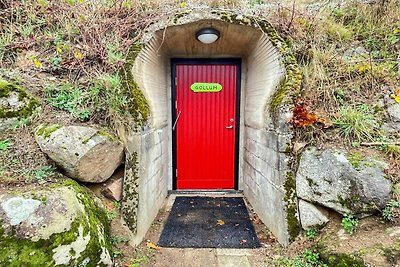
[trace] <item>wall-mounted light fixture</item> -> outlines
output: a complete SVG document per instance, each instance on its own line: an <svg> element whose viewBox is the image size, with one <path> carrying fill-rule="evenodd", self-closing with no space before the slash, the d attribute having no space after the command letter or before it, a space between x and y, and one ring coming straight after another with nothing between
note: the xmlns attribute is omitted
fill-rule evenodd
<svg viewBox="0 0 400 267"><path fill-rule="evenodd" d="M196 32L196 39L205 44L209 44L213 43L218 40L220 36L220 32L217 30L213 28L209 27L210 28L204 28Z"/></svg>

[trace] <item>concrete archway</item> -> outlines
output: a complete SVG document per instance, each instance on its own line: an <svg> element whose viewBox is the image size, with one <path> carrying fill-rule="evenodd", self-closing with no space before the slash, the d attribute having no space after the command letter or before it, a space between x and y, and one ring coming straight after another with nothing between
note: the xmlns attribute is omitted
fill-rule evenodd
<svg viewBox="0 0 400 267"><path fill-rule="evenodd" d="M295 60L286 44L267 21L227 12L207 10L208 11L185 11L160 20L149 27L141 42L132 47L126 70L133 96L136 100L136 124L132 130L121 133L127 148L127 156L124 183L123 216L132 234L133 243L140 242L154 219L168 192L172 188L171 95L170 60L175 57L188 58L222 58L233 57L242 59L242 65L239 161L239 188L252 205L261 219L277 237L280 243L286 245L299 231L294 179L290 166L292 133L287 121L290 115L291 95L299 91L301 80L301 76ZM202 28L211 26L220 31L221 37L215 44L205 45L196 40L195 32Z"/></svg>

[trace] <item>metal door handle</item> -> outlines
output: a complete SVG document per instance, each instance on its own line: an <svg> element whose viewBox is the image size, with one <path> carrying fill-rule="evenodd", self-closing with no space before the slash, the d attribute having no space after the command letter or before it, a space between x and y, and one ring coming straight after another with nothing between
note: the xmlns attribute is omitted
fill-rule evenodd
<svg viewBox="0 0 400 267"><path fill-rule="evenodd" d="M229 125L231 126L226 126L226 129L233 129L233 125Z"/></svg>
<svg viewBox="0 0 400 267"><path fill-rule="evenodd" d="M176 126L181 114L181 111L179 111L176 119L173 125L172 130L174 131L176 127Z"/></svg>

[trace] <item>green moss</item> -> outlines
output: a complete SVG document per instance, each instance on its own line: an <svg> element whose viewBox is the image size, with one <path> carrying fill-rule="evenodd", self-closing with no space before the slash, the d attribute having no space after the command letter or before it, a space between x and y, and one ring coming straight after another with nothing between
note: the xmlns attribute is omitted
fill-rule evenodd
<svg viewBox="0 0 400 267"><path fill-rule="evenodd" d="M99 130L98 132L97 130L97 134L103 136L107 138L111 141L115 141L116 139L115 137L107 132Z"/></svg>
<svg viewBox="0 0 400 267"><path fill-rule="evenodd" d="M41 136L45 138L46 138L50 137L51 133L52 133L60 128L61 128L61 126L57 124L52 124L54 125L46 125L41 127L36 131L35 135L37 136Z"/></svg>
<svg viewBox="0 0 400 267"><path fill-rule="evenodd" d="M321 256L322 260L330 267L365 267L365 265L362 259L353 255L342 253L337 253L321 252L320 256Z"/></svg>
<svg viewBox="0 0 400 267"><path fill-rule="evenodd" d="M255 17L241 16L230 14L224 11L213 11L212 13L219 16L221 20L232 23L250 26L261 29L269 38L271 42L278 50L282 58L282 62L286 71L286 76L272 97L270 104L271 111L275 110L285 99L287 95L289 100L292 99L299 94L302 81L302 75L297 63L297 61L291 50L287 44L279 35L271 23L263 19Z"/></svg>
<svg viewBox="0 0 400 267"><path fill-rule="evenodd" d="M347 157L347 158L353 167L358 170L360 167L361 162L365 159L364 158L360 153L350 153Z"/></svg>
<svg viewBox="0 0 400 267"><path fill-rule="evenodd" d="M99 130L99 131L96 132L88 138L82 141L82 144L86 144L87 143L94 137L98 135L104 136L105 137L111 141L115 141L117 139L114 136L104 131Z"/></svg>
<svg viewBox="0 0 400 267"><path fill-rule="evenodd" d="M284 200L286 204L286 208L288 228L289 235L292 241L300 232L300 226L299 221L297 215L297 203L296 192L295 194L296 189L295 178L292 172L288 172L286 178L284 185L285 193Z"/></svg>
<svg viewBox="0 0 400 267"><path fill-rule="evenodd" d="M8 109L0 108L0 118L25 118L31 116L34 110L35 110L40 106L39 102L32 96L28 95L26 91L21 87L3 80L0 80L0 98L8 97L12 91L18 94L18 99L21 101L26 101L26 104L17 110Z"/></svg>
<svg viewBox="0 0 400 267"><path fill-rule="evenodd" d="M120 75L123 79L123 83L125 91L128 96L129 104L129 112L132 116L135 124L133 129L138 130L146 124L150 115L150 108L147 100L135 81L132 72L132 68L136 58L142 48L142 44L136 43L131 46L128 54L126 62L124 66L121 71Z"/></svg>
<svg viewBox="0 0 400 267"><path fill-rule="evenodd" d="M89 257L90 261L86 266L98 266L97 262L99 262L102 251L101 246L104 246L109 249L111 248L107 238L108 232L108 225L104 225L106 234L103 241L98 235L98 231L97 227L107 222L105 212L96 206L89 193L75 182L71 180L67 180L64 185L57 186L69 186L75 191L78 198L85 208L87 217L81 214L73 221L69 230L63 233L52 234L48 240L41 239L36 242L26 239L21 239L11 234L5 235L0 221L0 266L18 267L23 266L55 266L55 262L53 258L54 253L53 250L61 245L66 245L70 244L76 240L78 236L78 229L83 226L85 230L83 234L86 236L90 228L91 238L84 252L82 252L79 258L71 261L70 266L78 266Z"/></svg>
<svg viewBox="0 0 400 267"><path fill-rule="evenodd" d="M307 177L306 179L309 186L312 187L315 185L315 182L311 179Z"/></svg>
<svg viewBox="0 0 400 267"><path fill-rule="evenodd" d="M187 10L176 14L175 15L173 19L173 23L176 24L180 18L184 17L185 16L191 12L188 10Z"/></svg>
<svg viewBox="0 0 400 267"><path fill-rule="evenodd" d="M137 221L138 199L138 193L139 169L138 156L136 152L127 155L126 162L126 170L125 174L126 176L124 182L124 188L122 204L122 213L125 220L130 230L134 233L136 233L137 227Z"/></svg>

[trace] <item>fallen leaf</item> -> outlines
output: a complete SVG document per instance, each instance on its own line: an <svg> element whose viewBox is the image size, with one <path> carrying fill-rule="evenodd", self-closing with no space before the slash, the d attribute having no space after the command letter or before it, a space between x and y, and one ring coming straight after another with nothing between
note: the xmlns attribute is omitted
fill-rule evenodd
<svg viewBox="0 0 400 267"><path fill-rule="evenodd" d="M243 245L247 243L248 241L244 239L242 240L240 240L240 245Z"/></svg>
<svg viewBox="0 0 400 267"><path fill-rule="evenodd" d="M300 99L298 99L296 105L293 109L292 114L292 118L288 121L291 123L295 126L301 128L313 125L317 123L321 123L324 128L328 128L332 125L328 120L319 116L312 111L311 110L309 106L305 104L304 100Z"/></svg>
<svg viewBox="0 0 400 267"><path fill-rule="evenodd" d="M254 223L255 224L259 224L261 222L259 218L257 216L253 216L253 218L251 219Z"/></svg>
<svg viewBox="0 0 400 267"><path fill-rule="evenodd" d="M113 202L110 202L106 204L106 208L108 211L112 211L114 208Z"/></svg>
<svg viewBox="0 0 400 267"><path fill-rule="evenodd" d="M398 103L400 103L400 88L398 88L395 92L395 93L390 96Z"/></svg>
<svg viewBox="0 0 400 267"><path fill-rule="evenodd" d="M38 58L34 57L33 56L32 61L33 63L36 68L42 68L43 64L42 63Z"/></svg>
<svg viewBox="0 0 400 267"><path fill-rule="evenodd" d="M155 250L159 250L160 248L158 246L151 242L147 242L146 245L147 247Z"/></svg>
<svg viewBox="0 0 400 267"><path fill-rule="evenodd" d="M216 224L219 225L223 225L226 223L222 220L217 220Z"/></svg>
<svg viewBox="0 0 400 267"><path fill-rule="evenodd" d="M83 59L84 57L83 53L76 49L74 52L74 57L79 60Z"/></svg>
<svg viewBox="0 0 400 267"><path fill-rule="evenodd" d="M296 156L307 144L306 142L295 142L293 146L293 152Z"/></svg>

